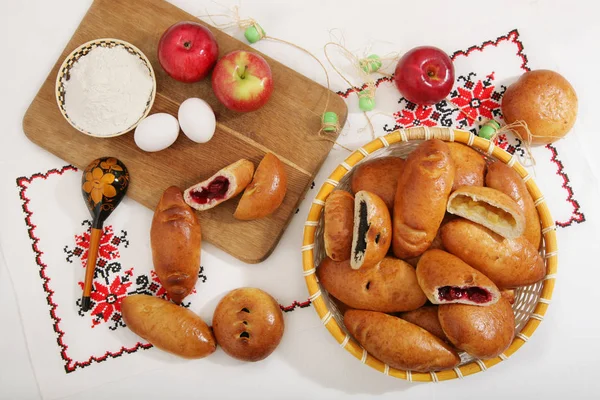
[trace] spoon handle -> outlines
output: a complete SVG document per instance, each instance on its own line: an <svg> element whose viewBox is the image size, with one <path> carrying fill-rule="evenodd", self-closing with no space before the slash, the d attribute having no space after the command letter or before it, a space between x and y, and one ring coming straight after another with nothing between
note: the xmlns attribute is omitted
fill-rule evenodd
<svg viewBox="0 0 600 400"><path fill-rule="evenodd" d="M91 301L90 297L92 286L99 245L102 234L102 228L91 228L90 245L88 251L88 255L86 267L85 277L82 301L82 308L84 312L89 310L91 305Z"/></svg>

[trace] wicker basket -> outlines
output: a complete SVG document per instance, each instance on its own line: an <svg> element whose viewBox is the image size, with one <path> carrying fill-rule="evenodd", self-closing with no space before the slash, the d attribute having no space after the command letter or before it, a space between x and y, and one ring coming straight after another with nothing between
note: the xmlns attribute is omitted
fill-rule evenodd
<svg viewBox="0 0 600 400"><path fill-rule="evenodd" d="M363 363L387 375L411 381L439 381L460 378L488 369L511 356L529 339L543 319L552 297L557 269L557 248L555 223L543 196L531 176L515 158L489 141L466 131L440 127L415 127L404 130L399 130L374 140L350 154L332 173L322 186L312 203L304 229L302 252L303 271L311 300L318 315L325 326L341 346ZM543 281L516 290L513 307L516 325L516 335L508 349L498 357L486 360L476 359L462 352L460 365L454 369L428 373L419 373L392 368L369 354L350 336L343 323L343 318L335 304L320 285L315 273L315 268L325 256L323 241L323 215L324 201L335 188L349 190L353 167L366 160L392 155L405 158L420 142L431 138L436 138L446 141L454 141L468 145L483 153L488 163L498 159L511 167L522 177L535 203L541 221L543 238L543 247L542 254L546 260L547 274Z"/></svg>

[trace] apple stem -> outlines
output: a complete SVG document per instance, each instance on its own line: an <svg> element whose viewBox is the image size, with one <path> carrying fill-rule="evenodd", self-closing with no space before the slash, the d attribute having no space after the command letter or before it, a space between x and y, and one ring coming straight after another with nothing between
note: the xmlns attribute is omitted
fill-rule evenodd
<svg viewBox="0 0 600 400"><path fill-rule="evenodd" d="M184 42L184 46L187 50L188 49L191 47L191 43L189 42Z"/></svg>
<svg viewBox="0 0 600 400"><path fill-rule="evenodd" d="M247 64L244 68L243 72L240 74L240 78L243 79L245 79L245 75L247 70Z"/></svg>

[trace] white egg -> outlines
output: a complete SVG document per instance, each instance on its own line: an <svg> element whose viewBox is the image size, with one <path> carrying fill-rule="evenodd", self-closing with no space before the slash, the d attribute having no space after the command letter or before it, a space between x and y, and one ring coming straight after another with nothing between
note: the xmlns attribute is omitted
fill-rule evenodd
<svg viewBox="0 0 600 400"><path fill-rule="evenodd" d="M156 152L167 148L175 142L179 133L179 124L177 118L167 113L156 113L147 117L139 123L135 130L134 139L137 146L141 149L147 152Z"/></svg>
<svg viewBox="0 0 600 400"><path fill-rule="evenodd" d="M207 143L213 136L216 129L216 119L213 111L209 104L203 100L198 98L190 98L181 103L178 113L179 123L184 134L191 140L198 143Z"/></svg>

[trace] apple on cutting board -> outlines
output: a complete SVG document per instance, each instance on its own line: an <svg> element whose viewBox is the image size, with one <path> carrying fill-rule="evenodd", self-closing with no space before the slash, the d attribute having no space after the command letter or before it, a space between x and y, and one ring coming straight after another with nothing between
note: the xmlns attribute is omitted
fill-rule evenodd
<svg viewBox="0 0 600 400"><path fill-rule="evenodd" d="M197 82L208 76L217 61L219 51L217 42L214 36L210 30L199 23L188 21L182 21L173 25L164 32L158 44L158 58L159 62L167 74L178 81L189 83Z"/></svg>
<svg viewBox="0 0 600 400"><path fill-rule="evenodd" d="M212 85L213 91L220 102L228 109L239 112L248 112L257 110L266 104L270 97L273 90L273 83L271 70L266 60L261 56L252 52L239 50L228 53L219 60L214 68L212 75Z"/></svg>
<svg viewBox="0 0 600 400"><path fill-rule="evenodd" d="M404 98L412 102L421 105L431 105L440 102L448 96L454 84L455 74L453 62L445 52L438 48L430 46L420 46L412 49L403 55L398 62L395 70L394 79L396 86Z"/></svg>

